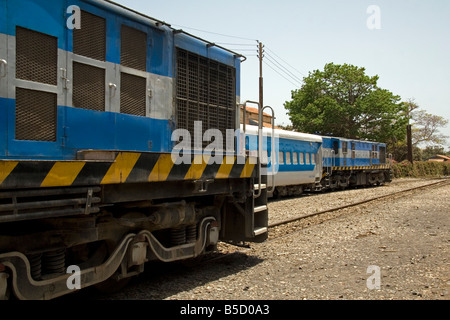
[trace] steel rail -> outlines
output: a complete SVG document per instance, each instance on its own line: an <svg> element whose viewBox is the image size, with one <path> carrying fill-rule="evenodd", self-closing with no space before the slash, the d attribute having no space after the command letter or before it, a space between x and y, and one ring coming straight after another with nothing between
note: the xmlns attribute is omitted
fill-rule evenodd
<svg viewBox="0 0 450 320"><path fill-rule="evenodd" d="M354 207L371 202L387 198L404 193L411 191L428 188L429 187L433 187L437 186L450 184L450 179L446 178L445 180L434 183L408 189L369 199L342 206L313 213L300 216L269 224L268 228L274 228L283 225L291 223L304 219L311 217L333 212L348 208Z"/></svg>

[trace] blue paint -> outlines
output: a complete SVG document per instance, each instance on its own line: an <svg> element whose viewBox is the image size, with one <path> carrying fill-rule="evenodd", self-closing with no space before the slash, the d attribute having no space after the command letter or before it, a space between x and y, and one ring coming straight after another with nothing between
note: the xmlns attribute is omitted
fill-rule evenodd
<svg viewBox="0 0 450 320"><path fill-rule="evenodd" d="M42 159L65 160L75 159L77 151L89 149L98 150L114 150L144 152L171 152L171 130L169 121L109 112L102 112L58 106L57 126L57 138L55 142L39 141L23 141L12 138L8 139L6 134L7 123L6 119L14 119L15 109L15 101L8 99L0 99L0 148L2 158L11 159L37 158ZM15 121L9 122L8 137L15 137Z"/></svg>
<svg viewBox="0 0 450 320"><path fill-rule="evenodd" d="M171 152L171 133L169 121L165 120L160 120L135 116L120 114L116 114L116 149L119 150L146 151L157 152Z"/></svg>
<svg viewBox="0 0 450 320"><path fill-rule="evenodd" d="M333 149L333 143L337 141L340 152L342 151L342 142L347 142L347 146L348 150L346 157L336 157L334 160L334 164L330 157L324 157L325 164L329 164L333 163L335 167L367 166L381 164L379 157L370 159L372 158L370 157L352 159L352 143L355 144L355 150L356 152L360 151L371 152L373 146L376 146L376 151L379 152L381 147L386 147L386 144L380 143L367 141L349 140L351 139L337 138L323 137L323 144L324 148Z"/></svg>
<svg viewBox="0 0 450 320"><path fill-rule="evenodd" d="M6 7L7 9L6 0L0 0L0 33L5 34L7 34L7 20L6 22L7 16L7 12Z"/></svg>
<svg viewBox="0 0 450 320"><path fill-rule="evenodd" d="M147 152L170 152L170 135L168 120L160 120L123 114L108 112L102 112L73 108L65 108L66 116L66 147L76 150L81 149L116 150Z"/></svg>
<svg viewBox="0 0 450 320"><path fill-rule="evenodd" d="M6 32L1 32L15 37L16 31L16 26L18 26L50 35L58 38L58 47L61 49L66 50L65 36L64 37L65 28L60 27L67 24L63 13L64 13L67 7L65 1L43 0L38 1L20 0L9 0L7 3L7 21Z"/></svg>
<svg viewBox="0 0 450 320"><path fill-rule="evenodd" d="M284 153L284 159L283 164L279 164L279 172L310 172L314 171L316 165L311 163L307 164L305 160L303 164L300 163L300 159L298 159L298 163L296 164L293 163L293 153L303 153L305 158L311 154L317 154L322 144L317 142L312 142L295 140L287 139L280 139L279 146L279 151ZM287 152L290 152L291 159L291 163L287 164L286 158ZM280 157L278 152L277 157ZM277 158L277 159L279 163L279 159Z"/></svg>
<svg viewBox="0 0 450 320"><path fill-rule="evenodd" d="M275 143L276 167L279 172L310 172L314 171L316 164L306 164L305 160L302 165L299 160L297 164L293 164L292 154L295 152L304 154L304 158L308 154L317 154L322 144L317 142L313 142L281 138L276 138ZM258 149L258 136L254 135L246 135L246 149L249 150L254 151ZM272 146L272 137L263 136L263 150L268 152L271 156ZM286 164L286 152L291 152L291 164ZM281 164L279 157L282 151L284 155L284 160ZM270 161L268 167L268 172L271 172L272 165L272 161Z"/></svg>

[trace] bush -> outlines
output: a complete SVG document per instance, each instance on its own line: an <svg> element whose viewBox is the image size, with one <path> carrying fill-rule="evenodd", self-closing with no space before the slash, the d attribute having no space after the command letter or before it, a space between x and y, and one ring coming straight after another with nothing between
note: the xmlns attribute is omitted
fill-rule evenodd
<svg viewBox="0 0 450 320"><path fill-rule="evenodd" d="M394 178L400 178L411 177L415 178L428 177L439 177L446 176L450 175L450 163L446 162L415 162L412 164L408 161L404 161L393 165L393 172Z"/></svg>

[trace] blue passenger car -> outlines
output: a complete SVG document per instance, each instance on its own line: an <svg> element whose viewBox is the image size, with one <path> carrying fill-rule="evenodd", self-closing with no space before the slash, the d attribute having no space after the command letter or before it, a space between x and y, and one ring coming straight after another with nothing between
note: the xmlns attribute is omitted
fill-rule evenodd
<svg viewBox="0 0 450 320"><path fill-rule="evenodd" d="M272 195L275 197L282 196L299 195L305 190L315 190L320 187L320 183L322 176L322 160L321 155L322 141L322 137L315 135L277 129L273 130L265 128L263 136L263 152L261 155L263 158L263 163L267 163L268 183L273 190ZM247 150L255 153L258 147L257 127L246 126L247 140ZM272 134L274 134L274 144L272 144ZM272 174L274 174L274 178L272 180Z"/></svg>

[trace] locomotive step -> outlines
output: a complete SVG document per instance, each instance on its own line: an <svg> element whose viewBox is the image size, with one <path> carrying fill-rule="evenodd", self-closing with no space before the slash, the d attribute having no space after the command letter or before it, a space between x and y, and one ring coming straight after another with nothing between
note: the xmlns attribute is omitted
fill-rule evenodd
<svg viewBox="0 0 450 320"><path fill-rule="evenodd" d="M255 207L254 209L254 213L257 213L262 212L268 210L268 209L267 205L263 205L261 206Z"/></svg>
<svg viewBox="0 0 450 320"><path fill-rule="evenodd" d="M255 236L258 236L264 234L268 232L268 228L266 227L261 227L263 228L258 228L254 230Z"/></svg>
<svg viewBox="0 0 450 320"><path fill-rule="evenodd" d="M261 188L262 190L267 189L267 185L265 184L261 184ZM255 184L254 186L254 190L259 190L259 184Z"/></svg>

